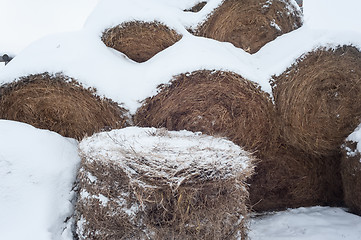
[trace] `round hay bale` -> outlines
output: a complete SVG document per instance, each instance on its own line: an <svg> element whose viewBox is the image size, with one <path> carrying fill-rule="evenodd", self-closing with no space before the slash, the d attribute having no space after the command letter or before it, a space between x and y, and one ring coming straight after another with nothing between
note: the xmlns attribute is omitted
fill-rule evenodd
<svg viewBox="0 0 361 240"><path fill-rule="evenodd" d="M359 144L360 139L358 142L347 140L343 146L341 166L341 171L344 193L344 200L346 205L350 210L352 212L361 216L361 159L360 146L356 146L361 144ZM360 126L357 131L359 136L361 135Z"/></svg>
<svg viewBox="0 0 361 240"><path fill-rule="evenodd" d="M131 22L127 22L112 28L107 29L103 34L102 39L106 46L113 48L123 53L133 60L140 63L148 60L158 53L169 47L181 39L183 37L175 31L156 21L150 22L133 21Z"/></svg>
<svg viewBox="0 0 361 240"><path fill-rule="evenodd" d="M333 50L329 50L321 48L302 57L282 74L278 77L274 77L273 90L277 114L280 118L280 123L283 136L287 142L297 148L316 155L333 155L340 150L339 148L345 139L358 125L361 120L361 53L355 47L349 46L343 46Z"/></svg>
<svg viewBox="0 0 361 240"><path fill-rule="evenodd" d="M278 136L278 131L275 122L275 112L274 107L268 95L264 92L255 84L234 73L228 72L202 70L177 76L167 85L163 85L159 87L160 92L156 96L146 99L143 104L138 110L134 117L135 124L139 126L150 127L164 127L170 130L186 130L225 137L249 151L263 151L268 149L272 149L273 144Z"/></svg>
<svg viewBox="0 0 361 240"><path fill-rule="evenodd" d="M203 24L198 27L197 35L214 39L220 41L232 43L235 46L243 49L252 54L256 52L263 46L277 37L283 34L299 28L302 24L301 12L288 0L275 0L271 1L263 0L225 0L208 18Z"/></svg>
<svg viewBox="0 0 361 240"><path fill-rule="evenodd" d="M203 9L203 7L208 3L205 1L201 1L203 2L200 2L193 6L192 8L184 10L186 12L192 12L196 13Z"/></svg>
<svg viewBox="0 0 361 240"><path fill-rule="evenodd" d="M97 96L94 89L86 89L74 80L60 74L56 75L51 75L44 73L20 78L19 80L0 87L0 118L28 123L38 128L54 131L64 136L79 139L92 134L106 128L120 128L127 125L126 110L120 107L114 102L108 99Z"/></svg>
<svg viewBox="0 0 361 240"><path fill-rule="evenodd" d="M244 181L253 173L252 156L228 140L193 133L186 131L172 132L162 129L130 127L105 133L100 133L85 139L79 145L82 161L78 176L80 193L76 206L77 232L79 239L241 239L245 239L246 233L246 223L248 211L245 203L248 197L247 187Z"/></svg>
<svg viewBox="0 0 361 240"><path fill-rule="evenodd" d="M342 183L340 173L340 156L338 155L327 157L316 157L301 151L285 144L283 144L278 147L276 152L271 156L262 157L262 160L257 163L253 177L247 182L249 183L250 205L252 210L258 212L284 210L288 208L294 208L320 205L327 206L341 206L343 203L343 196Z"/></svg>

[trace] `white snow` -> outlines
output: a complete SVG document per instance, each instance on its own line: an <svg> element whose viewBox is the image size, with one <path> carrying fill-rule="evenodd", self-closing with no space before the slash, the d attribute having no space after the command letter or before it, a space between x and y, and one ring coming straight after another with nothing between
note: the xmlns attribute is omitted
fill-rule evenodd
<svg viewBox="0 0 361 240"><path fill-rule="evenodd" d="M249 234L250 240L338 240L342 239L349 240L361 240L361 217L351 214L340 208L322 207L311 207L307 208L290 209L286 211L278 212L251 219L250 228L251 230Z"/></svg>
<svg viewBox="0 0 361 240"><path fill-rule="evenodd" d="M73 209L71 201L75 195L71 190L74 182L79 161L77 150L77 142L72 139L66 139L55 133L45 130L40 130L26 124L10 121L0 120L0 232L0 239L13 240L19 240L30 239L43 240L72 239L70 228L65 229L67 225L64 221L71 216Z"/></svg>
<svg viewBox="0 0 361 240"><path fill-rule="evenodd" d="M348 150L347 154L351 155L349 156L354 156L358 153L361 153L361 123L355 130L354 132L347 137L346 141L349 141L357 143L355 151L348 148L345 150ZM360 161L361 163L361 158Z"/></svg>

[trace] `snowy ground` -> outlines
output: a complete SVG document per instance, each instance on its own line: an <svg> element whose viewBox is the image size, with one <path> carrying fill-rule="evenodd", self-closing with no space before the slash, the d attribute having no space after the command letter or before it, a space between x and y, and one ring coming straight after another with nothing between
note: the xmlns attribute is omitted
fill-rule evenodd
<svg viewBox="0 0 361 240"><path fill-rule="evenodd" d="M190 7L199 0L146 0L102 0L93 13L88 17L98 0L0 0L1 17L0 26L0 52L16 53L17 57L5 67L0 62L0 85L21 76L32 73L53 72L62 72L81 81L84 85L96 87L100 93L119 102L123 102L133 112L138 108L139 101L155 93L157 84L168 82L173 75L202 68L211 69L231 70L249 79L259 83L265 91L270 91L269 79L272 74L278 74L285 70L296 58L318 46L334 46L338 44L352 44L360 48L361 42L360 14L361 4L360 0L304 0L305 23L302 28L280 37L265 46L255 54L251 55L229 44L192 36L184 28L194 26L219 4L222 0L209 0L207 7L197 14L181 11ZM76 143L51 132L35 129L27 125L0 120L0 239L46 239L70 239L68 228L62 235L63 222L71 210L69 193L79 159L76 154ZM317 239L323 240L336 239L361 239L361 218L346 212L342 209L314 207L291 210L253 219L250 226L251 230L250 236L252 240L292 239L296 240ZM115 25L122 21L131 19L144 20L158 20L167 24L183 34L183 39L143 64L134 63L123 55L109 49L100 41L99 37L104 28Z"/></svg>

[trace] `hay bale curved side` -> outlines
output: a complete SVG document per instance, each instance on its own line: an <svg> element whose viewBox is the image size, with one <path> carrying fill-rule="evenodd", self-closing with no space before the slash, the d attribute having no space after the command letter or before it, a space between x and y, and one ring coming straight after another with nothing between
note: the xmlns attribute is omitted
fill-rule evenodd
<svg viewBox="0 0 361 240"><path fill-rule="evenodd" d="M340 156L338 155L327 157L316 157L306 153L284 143L277 147L277 151L271 155L262 158L257 164L255 169L255 173L249 180L250 205L253 211L260 212L285 210L288 208L293 208L322 205L323 206L343 206L343 190L340 172Z"/></svg>
<svg viewBox="0 0 361 240"><path fill-rule="evenodd" d="M197 35L214 39L219 41L230 42L235 46L243 49L252 54L256 52L263 46L277 37L301 27L302 23L302 12L287 0L275 0L271 1L263 0L225 0L208 18L203 24L198 27Z"/></svg>
<svg viewBox="0 0 361 240"><path fill-rule="evenodd" d="M175 77L169 85L164 85L159 87L160 91L156 96L146 99L133 118L136 125L146 127L164 127L170 130L187 130L195 132L201 132L209 135L226 137L230 140L249 151L260 151L270 150L278 137L278 130L275 123L275 112L274 107L268 95L264 92L255 84L234 73L228 72L202 70L187 74L182 74Z"/></svg>
<svg viewBox="0 0 361 240"><path fill-rule="evenodd" d="M333 50L329 50L322 48L303 56L294 64L278 77L274 77L273 90L276 108L280 121L283 136L288 143L300 149L315 155L320 155L330 156L340 151L340 147L344 140L358 125L361 119L361 53L357 48L350 46L343 46Z"/></svg>
<svg viewBox="0 0 361 240"><path fill-rule="evenodd" d="M350 135L343 146L342 156L341 167L342 180L344 189L344 198L346 206L355 214L361 215L361 154L360 150L361 150L360 144L361 140L361 124L355 132Z"/></svg>
<svg viewBox="0 0 361 240"><path fill-rule="evenodd" d="M156 21L152 22L132 21L134 22L127 22L112 28L105 30L102 36L102 40L107 47L113 48L123 53L133 60L140 63L148 60L158 53L169 47L181 39L183 37L175 31Z"/></svg>
<svg viewBox="0 0 361 240"><path fill-rule="evenodd" d="M94 89L85 89L75 80L59 74L55 75L45 74L30 75L23 77L16 81L0 87L0 118L28 123L38 128L54 131L64 136L79 139L88 136L105 128L121 128L126 126L128 120L127 111L108 99L97 96Z"/></svg>
<svg viewBox="0 0 361 240"><path fill-rule="evenodd" d="M227 140L193 133L187 131L175 132L169 132L163 129L129 127L124 129L112 131L108 133L100 133L84 140L79 144L82 158L81 168L78 175L80 195L76 206L77 224L77 232L80 239L230 239L245 238L246 234L247 208L245 203L248 197L245 181L253 172L253 159L250 154L244 151L238 146Z"/></svg>

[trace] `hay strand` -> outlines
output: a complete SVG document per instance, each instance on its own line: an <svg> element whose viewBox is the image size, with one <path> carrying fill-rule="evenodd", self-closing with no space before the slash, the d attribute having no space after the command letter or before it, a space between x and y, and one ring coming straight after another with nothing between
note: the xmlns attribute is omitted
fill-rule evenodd
<svg viewBox="0 0 361 240"><path fill-rule="evenodd" d="M182 36L175 31L156 21L150 22L132 21L134 22L127 22L112 28L107 29L103 34L102 39L106 46L113 48L123 53L131 59L140 63L148 60L158 53L169 47L181 39Z"/></svg>

